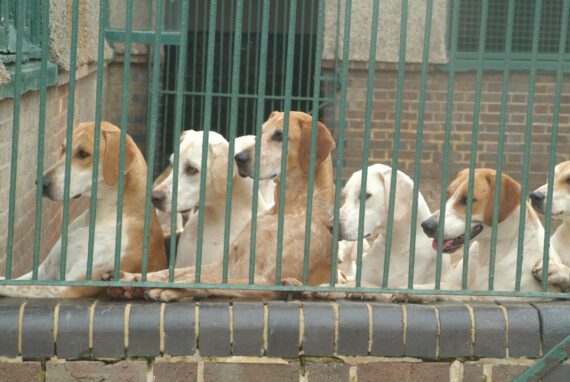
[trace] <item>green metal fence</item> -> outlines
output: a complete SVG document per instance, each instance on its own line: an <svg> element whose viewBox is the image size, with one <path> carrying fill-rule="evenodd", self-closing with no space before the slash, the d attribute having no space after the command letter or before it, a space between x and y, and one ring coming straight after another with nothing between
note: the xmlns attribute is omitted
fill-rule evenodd
<svg viewBox="0 0 570 382"><path fill-rule="evenodd" d="M514 61L527 54L530 81L524 137L522 192L519 231L524 231L537 71L554 68L557 73L548 180L542 292L523 291L520 284L525 243L524 234L518 234L518 260L512 290L495 290L495 273L501 183L495 185L488 289L468 290L469 246L463 248L463 271L460 289L442 288L443 228L439 230L433 289L414 289L414 252L415 254L424 116L430 67L430 37L434 23L434 0L426 1L422 60L419 86L410 257L407 287L388 288L394 225L397 171L399 167L400 128L407 68L407 28L400 28L394 132L390 164L392 168L385 242L385 262L377 287L363 286L362 275L367 169L372 135L375 81L383 73L378 69L379 22L382 10L380 1L373 1L367 64L367 93L362 117L363 147L355 285L346 285L336 282L340 210L351 48L351 20L358 5L350 1L152 1L152 22L148 30L133 30L133 0L126 1L124 29L107 27L109 4L106 0L100 2L95 123L94 163L99 164L99 127L103 119L104 41L125 46L120 127L128 126L129 79L133 44L146 44L149 49L149 105L146 156L149 166L146 183L145 235L142 255L142 282L105 282L92 278L99 173L98 165L93 165L91 200L89 206L90 229L85 280L66 280L70 204L71 151L67 150L59 280L38 279L41 246L42 182L37 183L35 242L31 281L12 277L21 98L18 83L28 56L24 47L30 38L41 48L39 59L44 73L48 65L49 3L2 2L2 10L15 20L10 26L3 26L2 43L14 55L14 97L5 279L0 282L3 285L145 286L146 287L305 291L353 291L444 295L567 297L563 292L547 292L552 189L561 103L560 102L569 55L569 1L450 1L448 27L447 108L443 138L442 190L440 199L439 227L445 227L446 187L454 175L448 173L453 128L455 77L467 52L476 60L472 137L466 221L471 221L483 80L486 63L500 59L502 78L498 152L501 154L506 140L509 81ZM195 283L175 283L176 236L170 238L170 282L147 282L152 181L172 152L173 189L176 190L180 170L180 133L187 129L218 131L230 140L229 157L235 154L235 137L255 133L255 176L251 220L251 241L256 241L261 125L272 109L285 111L285 126L289 126L289 111L302 110L313 116L302 286L281 286L286 180L283 175L277 201L276 282L270 286L255 284L255 257L257 256L254 244L250 252L249 284L228 284L228 256L232 246L229 239L230 208L227 209L224 240L223 283L214 285L201 282L204 201L207 191L202 185L200 193ZM337 149L334 155L335 179L330 285L308 285L318 118L325 119L337 140ZM75 104L79 2L73 1L68 114L67 114L67 142L72 142ZM118 177L114 278L119 279L125 179ZM42 179L46 115L46 76L40 88L40 112L37 179ZM325 22L337 22L334 59L323 59ZM125 173L127 128L121 129L120 173ZM401 0L400 25L409 25L410 2ZM38 12L38 23L27 28L25 16ZM208 135L204 135L202 163L208 163ZM336 20L325 19L325 6L332 3ZM287 155L288 129L283 130L282 154ZM497 178L503 175L503 155L498 155ZM231 204L232 181L227 181L227 204ZM177 210L177 192L173 192L171 210ZM226 167L229 180L233 175L233 161ZM471 224L466 224L465 241L469 242ZM547 21L546 14L554 14L558 24ZM176 216L172 214L171 231L176 232ZM201 184L205 184L207 171L200 171ZM286 161L282 161L281 172L286 173Z"/></svg>
<svg viewBox="0 0 570 382"><path fill-rule="evenodd" d="M400 28L392 151L390 155L391 176L386 230L380 234L385 242L384 265L375 287L363 283L364 231L370 145L373 123L375 80L382 76L379 61L381 0L372 1L366 69L367 78L362 121L363 141L356 267L354 285L337 282L339 224L345 148L351 139L346 137L351 65L351 21L360 2L323 0L151 1L151 22L146 30L133 29L134 0L125 0L124 28L108 27L109 1L101 0L99 15L94 154L89 211L89 239L84 277L66 280L70 217L71 150L66 150L60 263L58 279L41 279L38 274L42 244L42 176L44 169L49 45L49 2L1 1L0 56L12 72L13 110L5 276L0 285L113 286L239 290L394 293L512 297L567 297L567 293L547 291L554 170L565 74L570 62L569 0L495 1L456 0L448 2L447 47L448 62L439 69L447 70L447 97L441 168L442 174L434 284L428 289L415 289L414 276L421 163L428 82L434 65L430 64L430 44L434 23L434 0L426 0L420 72L409 249L410 253L407 282L402 288L388 287L394 232L399 229L394 220L406 73L408 69L408 27ZM298 109L314 116L312 123L303 255L301 286L281 285L284 238L287 160L282 160L275 210L277 221L275 251L275 283L255 284L256 246L251 244L248 283L229 284L230 219L235 138L249 133L256 136L251 219L251 242L256 243L262 123L272 110L285 111L281 158L287 158L290 112ZM104 119L105 42L124 46L119 173L125 174L131 61L133 44L145 44L149 49L148 82L147 171L141 280L136 282L100 281L93 276L99 173L100 124ZM152 181L172 153L173 184L171 211L177 211L178 174L181 170L179 134L187 129L204 130L201 164L208 163L208 131L220 132L230 141L223 247L222 283L216 284L201 282L202 247L205 222L206 168L200 168L200 189L194 282L175 282L176 235L170 235L168 282L147 281L152 208ZM489 260L488 289L468 290L470 246L464 245L461 286L445 288L442 282L446 200L446 187L454 176L449 171L453 124L455 82L458 71L475 70L474 104L470 148L465 240L468 244L472 235L473 201L484 71L493 70L502 75L495 190L494 189ZM556 85L553 104L543 256L542 291L536 292L521 289L525 242L524 233L527 204L535 92L538 71L554 71ZM506 143L510 77L514 70L525 70L530 78L525 122L516 277L510 290L496 290L495 283L503 275L495 273L495 265L502 253L496 253L503 170L503 150ZM15 181L24 169L18 167L18 154L24 65L33 61L41 66L37 164L36 223L31 277L24 279L13 277L14 244L17 190ZM329 285L308 285L317 139L317 119L324 119L336 138L334 208L331 212L331 264ZM69 86L66 141L73 141L78 46L79 0L72 1ZM108 266L117 281L120 275L125 179L119 175L116 220L114 264ZM400 1L399 25L409 26L410 1ZM323 58L325 38L334 40L334 58ZM335 36L325 36L325 24L336 23ZM171 214L171 232L176 232L176 214Z"/></svg>

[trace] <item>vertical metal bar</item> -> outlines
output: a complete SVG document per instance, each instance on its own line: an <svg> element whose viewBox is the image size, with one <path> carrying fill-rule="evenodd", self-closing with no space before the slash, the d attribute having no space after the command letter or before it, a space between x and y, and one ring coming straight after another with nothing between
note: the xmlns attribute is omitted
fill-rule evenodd
<svg viewBox="0 0 570 382"><path fill-rule="evenodd" d="M444 141L444 148L443 159L444 165L442 173L442 180L441 184L443 185L440 200L440 210L438 234L438 245L436 265L435 288L440 289L442 250L443 236L445 220L446 204L446 195L445 188L448 182L448 173L450 145L451 131L453 112L454 84L455 80L455 59L457 48L458 25L459 19L459 11L461 4L461 0L456 0L453 4L452 26L451 37L451 45L449 55L449 71L448 78L447 101Z"/></svg>
<svg viewBox="0 0 570 382"><path fill-rule="evenodd" d="M355 286L361 287L362 267L362 251L363 245L362 241L364 229L364 211L366 195L368 159L369 153L369 145L371 130L372 106L374 87L376 65L377 45L379 10L379 0L374 0L372 16L368 66L367 96L366 101L364 128L363 148L362 167L361 188L359 210L358 242L357 247L357 264Z"/></svg>
<svg viewBox="0 0 570 382"><path fill-rule="evenodd" d="M228 53L229 57L228 62L228 71L227 82L226 86L228 90L227 90L231 95L232 89L232 84L233 78L232 74L233 66L235 59L235 55L231 53L234 52L235 37L234 35L234 39L229 38L229 46ZM236 3L231 0L230 5L229 31L231 36L232 30L235 35L236 19L235 15L236 9L235 10ZM232 100L230 98L230 104L226 106L226 113L225 118L226 124L230 122L231 116L231 104ZM240 23L243 24L243 0L242 3L242 18L240 19ZM233 162L233 156L228 156L229 162ZM241 37L242 25L240 25L240 45L241 43ZM239 94L239 82L238 85L236 96ZM236 107L235 112L238 113L239 112L237 108L238 104L236 102ZM226 131L227 136L229 136L230 132ZM241 49L239 52L241 58ZM238 76L239 74L239 66L238 68ZM230 144L231 146L231 139ZM230 128L231 131L231 125Z"/></svg>
<svg viewBox="0 0 570 382"><path fill-rule="evenodd" d="M309 37L310 35L309 42L308 51L309 53L307 57L307 68L314 67L312 62L313 58L313 42L314 28L314 24L315 14L314 16L315 9L314 4L314 0L305 0L310 2L310 14L309 18L310 22L309 27ZM310 89L311 81L307 80L306 83L306 93L307 97L310 93ZM307 104L306 109L308 111L310 107L310 101L306 101ZM314 77L313 80L314 82Z"/></svg>
<svg viewBox="0 0 570 382"><path fill-rule="evenodd" d="M523 257L526 213L526 201L528 197L527 191L528 187L528 182L532 128L536 75L538 52L540 37L540 31L542 11L542 0L536 0L534 12L532 48L528 100L526 119L525 132L522 181L521 190L519 227L518 237L517 260L516 277L515 290L520 292Z"/></svg>
<svg viewBox="0 0 570 382"><path fill-rule="evenodd" d="M222 94L224 93L223 86L223 69L224 61L223 59L224 55L224 51L225 13L225 0L221 0L220 13L220 29L219 33L220 37L219 52L219 58L218 81L218 89L217 91L220 95L216 98L218 98L218 102L217 121L216 128L220 129L221 125L222 105L225 101L225 98ZM228 123L227 119L224 124L224 125Z"/></svg>
<svg viewBox="0 0 570 382"><path fill-rule="evenodd" d="M174 109L175 118L173 138L173 157L172 172L173 176L171 214L171 229L176 226L176 222L177 200L178 183L180 148L180 138L182 122L183 94L185 83L185 77L187 66L188 36L189 10L189 0L182 0L182 9L180 19L180 33L181 37L178 52L176 83L175 110ZM176 252L176 235L171 234L170 238L169 269L169 282L174 282L174 271Z"/></svg>
<svg viewBox="0 0 570 382"><path fill-rule="evenodd" d="M141 278L143 282L147 280L149 242L151 218L151 197L155 159L156 141L156 129L157 125L159 97L158 90L160 78L161 42L161 38L163 18L163 0L157 0L156 4L157 8L155 26L155 33L153 47L152 77L150 83L152 87L150 99L151 104L150 111L150 117L148 133L148 154L147 159L148 163L146 184L145 201L144 226L143 249L141 270L142 276ZM171 226L171 235L176 236L176 226L173 231ZM172 209L171 215L177 216L177 211Z"/></svg>
<svg viewBox="0 0 570 382"><path fill-rule="evenodd" d="M233 189L234 165L235 140L237 133L238 97L240 82L241 44L243 21L243 0L236 0L235 25L233 31L234 35L233 46L233 53L232 57L233 61L231 77L232 78L231 93L231 109L229 123L229 140L228 163L226 189L225 218L223 256L223 272L222 283L227 283L228 279L228 265L230 242L231 214Z"/></svg>
<svg viewBox="0 0 570 382"><path fill-rule="evenodd" d="M259 187L260 163L261 126L263 122L266 85L267 54L268 42L270 0L263 0L262 17L261 49L259 57L259 70L256 113L256 130L255 153L252 206L250 252L249 273L249 283L254 285L255 271L256 234L257 226L257 218Z"/></svg>
<svg viewBox="0 0 570 382"><path fill-rule="evenodd" d="M202 26L203 24L202 33L202 43L200 51L202 53L202 57L201 68L205 68L207 64L207 56L204 52L204 50L207 45L207 39L208 33L206 33L207 28L206 24L206 20L208 20L208 6L213 6L207 1L202 2L204 8L204 12L202 20ZM200 121L199 125L203 125L205 116L205 109L206 97L202 96L201 108L200 115ZM204 92L206 85L206 76L202 76L201 87L201 91Z"/></svg>
<svg viewBox="0 0 570 382"><path fill-rule="evenodd" d="M324 0L319 0L318 7L317 42L316 43L316 54L314 68L314 72L312 110L311 145L310 150L309 173L307 196L307 211L305 227L304 265L303 278L303 284L307 285L309 276L310 258L310 251L312 216L314 185L314 181L316 169L316 147L317 141L320 89L322 66L323 44L324 22Z"/></svg>
<svg viewBox="0 0 570 382"><path fill-rule="evenodd" d="M128 125L128 112L130 76L130 68L132 44L131 45L132 37L133 0L127 0L125 35L124 58L122 93L120 137L119 163L117 209L115 239L114 277L114 279L119 279L121 260L122 231L123 221L123 202L125 179L124 179L126 155L126 144Z"/></svg>
<svg viewBox="0 0 570 382"><path fill-rule="evenodd" d="M78 27L79 9L79 0L73 0L72 18L70 58L69 87L67 121L66 142L67 146L65 159L64 201L62 223L61 256L60 265L60 280L65 280L66 274L67 245L68 243L68 229L69 215L70 193L71 160L72 148L72 142L74 122L75 92L76 78Z"/></svg>
<svg viewBox="0 0 570 382"><path fill-rule="evenodd" d="M36 204L35 217L34 240L32 278L35 281L38 277L38 269L41 244L42 224L42 203L43 187L42 183L44 164L44 156L46 109L47 95L47 70L49 46L49 2L45 1L42 3L41 22L41 49L42 47L41 58L40 97L39 125L38 134L37 161L38 165L36 175L37 182L36 189Z"/></svg>
<svg viewBox="0 0 570 382"><path fill-rule="evenodd" d="M283 133L280 176L279 189L279 200L274 202L278 203L278 222L277 239L276 262L276 271L275 284L280 285L282 277L282 259L284 226L284 219L286 184L286 180L287 162L288 139L291 105L295 48L296 14L297 0L290 0L289 5L289 21L287 39L287 54L285 92L284 115Z"/></svg>
<svg viewBox="0 0 570 382"><path fill-rule="evenodd" d="M299 32L300 40L300 46L299 53L300 55L298 64L300 68L304 68L309 66L304 62L305 50L305 25L307 21L306 14L306 5L308 0L304 0L301 4L300 23L300 34ZM299 75L297 87L298 91L298 96L301 97L303 96L302 87L304 79L302 75ZM302 106L302 101L298 101L297 110L305 110ZM313 22L312 17L309 22Z"/></svg>
<svg viewBox="0 0 570 382"><path fill-rule="evenodd" d="M473 125L470 152L470 160L468 182L467 206L465 225L463 256L462 283L462 289L467 289L469 256L472 212L474 182L475 166L477 154L478 142L478 135L481 99L483 74L484 56L486 44L486 37L489 0L483 0L482 4L481 15L478 54L476 80L475 99L474 104Z"/></svg>
<svg viewBox="0 0 570 382"><path fill-rule="evenodd" d="M21 78L23 55L23 35L24 13L25 3L18 2L15 9L17 34L16 39L16 53L15 72L13 80L14 82L14 98L13 119L12 142L10 169L10 180L9 203L8 222L7 245L5 272L5 279L12 279L12 264L14 240L15 211L16 205L17 172L19 137L20 118L21 90Z"/></svg>
<svg viewBox="0 0 570 382"><path fill-rule="evenodd" d="M262 36L257 31L256 36L256 40L255 47L256 57L261 57L260 52L260 39ZM254 62L255 67L253 73L259 73L260 68L259 66L261 63L259 59L255 59ZM251 114L256 117L259 102L254 101ZM262 20L262 7L258 6L257 11L257 20ZM260 77L256 76L254 80L254 88L259 88L259 81Z"/></svg>
<svg viewBox="0 0 570 382"><path fill-rule="evenodd" d="M208 27L209 31L208 36L208 43L205 104L203 132L202 152L200 178L200 188L198 218L197 249L196 256L196 266L195 281L199 284L201 276L202 250L204 223L205 213L204 209L206 193L206 183L209 136L211 122L212 106L212 96L214 68L214 56L217 13L217 0L212 0L210 3L210 10Z"/></svg>
<svg viewBox="0 0 570 382"><path fill-rule="evenodd" d="M191 87L192 91L196 92L199 90L196 88L197 84L197 73L196 75L197 67L197 57L198 53L197 38L199 29L198 28L198 22L199 11L198 13L199 2L195 1L194 13L193 32L193 43L192 47L193 51L192 56L192 83ZM191 96L191 109L190 113L193 123L195 123L195 111L196 101L198 97L194 96Z"/></svg>
<svg viewBox="0 0 570 382"><path fill-rule="evenodd" d="M275 89L276 85L277 59L277 42L279 22L279 13L280 9L279 4L279 0L275 0L273 4L274 7L273 22L274 29L273 30L272 58L271 67L272 71L271 90L270 94L274 97L271 98L271 111L275 110L276 94ZM286 44L282 44L283 47Z"/></svg>
<svg viewBox="0 0 570 382"><path fill-rule="evenodd" d="M552 131L551 134L549 168L547 186L547 198L545 220L545 228L543 256L542 290L547 292L548 278L548 269L550 241L552 206L554 170L557 152L557 139L559 124L559 118L561 103L561 96L564 79L565 54L568 32L568 25L570 4L570 0L564 0L563 5L558 55L558 66L556 74L556 85L554 107Z"/></svg>
<svg viewBox="0 0 570 382"><path fill-rule="evenodd" d="M287 69L286 66L287 56L287 49L288 45L284 37L281 43L282 47L281 56L282 54L281 65L281 69L278 73L285 73ZM283 23L282 32L284 36L287 31L287 25L289 25L290 19L289 21L290 14L286 12L287 5L291 6L291 4L285 1L283 7L282 13L283 11ZM280 87L280 91L283 92L286 86L286 77L282 77ZM277 110L284 110L284 106L285 98L278 103ZM295 34L295 31L292 32Z"/></svg>
<svg viewBox="0 0 570 382"><path fill-rule="evenodd" d="M104 72L105 30L107 21L108 5L107 0L100 0L99 19L98 48L97 76L95 108L95 125L91 189L90 205L89 210L89 233L87 259L86 280L92 280L92 273L96 220L97 201L99 176L100 148L100 131L102 115L103 81Z"/></svg>
<svg viewBox="0 0 570 382"><path fill-rule="evenodd" d="M412 204L410 243L410 251L408 277L408 288L413 288L414 283L415 261L416 231L417 231L417 215L419 192L421 169L421 160L423 140L424 119L425 107L425 100L427 89L427 83L429 72L429 56L433 11L433 0L428 0L426 6L424 36L424 43L423 47L418 111L418 117L416 138L414 172L414 180Z"/></svg>
<svg viewBox="0 0 570 382"><path fill-rule="evenodd" d="M253 0L249 0L248 12L247 21L246 53L245 76L245 81L244 94L249 95L250 60L251 52L251 32L253 28L252 22L252 18ZM251 124L252 126L255 122L249 120L249 100L245 97L244 106L244 125L242 129L242 134L246 135L247 131L247 125Z"/></svg>
<svg viewBox="0 0 570 382"><path fill-rule="evenodd" d="M510 67L512 47L515 7L515 0L509 0L508 7L506 32L505 47L505 54L501 92L501 110L499 120L499 139L497 153L497 165L496 169L492 225L489 261L489 290L494 290L494 273L496 254L497 235L498 227L498 216L500 197L503 167L503 151L506 135L507 102L508 98L510 79Z"/></svg>
<svg viewBox="0 0 570 382"><path fill-rule="evenodd" d="M391 181L389 198L388 215L384 265L383 286L387 288L389 275L390 258L392 242L394 218L394 211L395 197L397 182L400 139L401 119L404 87L406 55L406 42L408 14L408 0L403 0L401 9L400 30L400 43L397 86L396 105L396 111L394 131L392 161ZM366 190L361 190L361 203L364 210L365 194ZM360 239L358 245L362 245Z"/></svg>
<svg viewBox="0 0 570 382"><path fill-rule="evenodd" d="M331 266L330 283L331 287L335 285L337 274L338 248L339 228L339 211L340 197L342 186L342 175L344 152L346 121L348 69L350 58L350 35L352 4L352 0L346 0L345 5L344 30L343 35L343 53L341 75L342 78L340 91L341 95L340 100L339 125L338 127L339 131L337 142L337 155L335 181L335 190L333 220L333 228L332 237L333 235ZM337 29L341 24L337 23Z"/></svg>

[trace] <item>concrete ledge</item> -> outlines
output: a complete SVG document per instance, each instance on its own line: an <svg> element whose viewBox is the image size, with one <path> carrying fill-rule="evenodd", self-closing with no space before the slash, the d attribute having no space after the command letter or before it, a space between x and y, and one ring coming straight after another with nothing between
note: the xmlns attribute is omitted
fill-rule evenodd
<svg viewBox="0 0 570 382"><path fill-rule="evenodd" d="M20 357L27 360L52 358L79 359L99 357L118 359L134 357L181 356L201 356L214 357L245 356L293 358L304 356L336 357L343 356L412 357L424 360L478 359L491 357L496 359L521 358L538 358L570 333L570 302L500 304L488 303L440 303L431 305L387 304L360 302L315 302L311 301L239 302L221 300L164 304L159 303L85 300L76 301L0 299L0 339L0 357Z"/></svg>

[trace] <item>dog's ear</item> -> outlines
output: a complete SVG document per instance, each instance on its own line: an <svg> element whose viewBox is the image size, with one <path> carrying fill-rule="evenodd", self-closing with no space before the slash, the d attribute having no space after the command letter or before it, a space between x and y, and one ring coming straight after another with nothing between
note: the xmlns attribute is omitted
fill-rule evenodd
<svg viewBox="0 0 570 382"><path fill-rule="evenodd" d="M395 202L393 210L394 222L400 222L406 215L410 213L413 199L413 181L408 176L403 173L398 171L397 176L397 180L395 192ZM389 210L389 203L392 171L391 169L385 172L380 172L380 177L384 184L385 202L385 206L387 213Z"/></svg>
<svg viewBox="0 0 570 382"><path fill-rule="evenodd" d="M208 171L210 172L210 176L212 180L213 190L216 194L224 195L226 191L228 160L228 142L218 142L220 143L209 144L209 158L210 165Z"/></svg>
<svg viewBox="0 0 570 382"><path fill-rule="evenodd" d="M506 219L520 204L521 194L521 187L516 181L506 174L503 173L501 179L501 184L498 211L498 222L500 223ZM484 213L484 223L490 227L492 223L494 200L494 196L496 184L496 175L493 173L487 173L486 177L489 183L490 188L489 193L489 198L486 205Z"/></svg>
<svg viewBox="0 0 570 382"><path fill-rule="evenodd" d="M110 186L113 186L117 184L119 179L120 153L120 140L121 136L120 131L108 131L102 130L101 133L105 142L102 166L103 178L106 184ZM131 137L126 135L125 150L124 175L126 175L131 169L134 163L138 149Z"/></svg>
<svg viewBox="0 0 570 382"><path fill-rule="evenodd" d="M300 139L298 157L301 169L306 173L309 173L311 144L311 139L312 117L307 118L300 118L298 119L301 130L301 135ZM317 128L316 157L315 167L319 165L324 160L325 160L330 153L335 147L335 143L333 138L326 126L321 122L317 120Z"/></svg>
<svg viewBox="0 0 570 382"><path fill-rule="evenodd" d="M273 111L266 120L268 120L272 118L277 114L281 112L278 111Z"/></svg>

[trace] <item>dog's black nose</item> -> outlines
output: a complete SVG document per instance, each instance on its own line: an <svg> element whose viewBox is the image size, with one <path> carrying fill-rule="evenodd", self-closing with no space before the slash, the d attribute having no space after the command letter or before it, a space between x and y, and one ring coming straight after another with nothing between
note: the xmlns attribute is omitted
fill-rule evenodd
<svg viewBox="0 0 570 382"><path fill-rule="evenodd" d="M426 235L431 237L435 235L437 233L437 229L438 223L436 220L437 219L429 218L420 223L423 230Z"/></svg>
<svg viewBox="0 0 570 382"><path fill-rule="evenodd" d="M543 193L538 191L535 191L530 194L530 196L531 202L534 204L539 204L543 203L546 197L547 196Z"/></svg>
<svg viewBox="0 0 570 382"><path fill-rule="evenodd" d="M237 164L240 165L246 164L249 160L249 155L247 150L244 150L235 155L235 157L234 158Z"/></svg>
<svg viewBox="0 0 570 382"><path fill-rule="evenodd" d="M43 177L42 182L42 187L43 193L45 196L48 192L51 185L51 180L47 177Z"/></svg>
<svg viewBox="0 0 570 382"><path fill-rule="evenodd" d="M151 195L152 203L156 206L158 207L164 201L165 197L165 193L162 191L158 190L154 190Z"/></svg>

